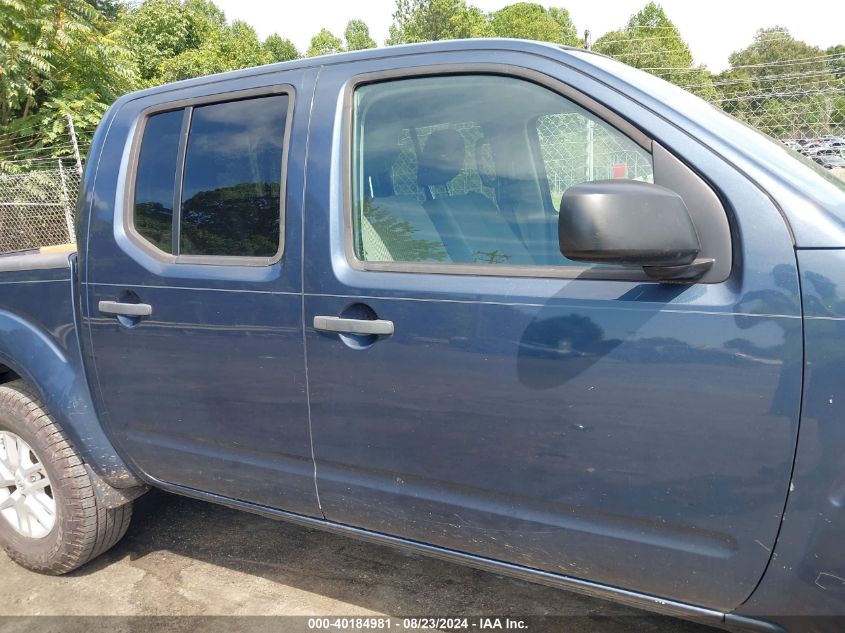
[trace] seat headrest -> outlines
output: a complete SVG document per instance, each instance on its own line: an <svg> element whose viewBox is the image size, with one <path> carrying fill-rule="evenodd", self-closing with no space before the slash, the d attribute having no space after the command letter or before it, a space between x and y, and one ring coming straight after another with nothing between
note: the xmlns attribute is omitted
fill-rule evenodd
<svg viewBox="0 0 845 633"><path fill-rule="evenodd" d="M449 129L432 132L428 137L419 157L418 172L418 182L421 187L444 185L460 173L464 165L466 146L463 138L458 131Z"/></svg>

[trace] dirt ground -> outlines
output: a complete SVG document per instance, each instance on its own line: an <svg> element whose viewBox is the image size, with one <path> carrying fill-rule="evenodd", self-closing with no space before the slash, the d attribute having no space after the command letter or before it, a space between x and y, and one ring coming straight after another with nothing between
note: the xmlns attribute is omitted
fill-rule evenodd
<svg viewBox="0 0 845 633"><path fill-rule="evenodd" d="M393 617L395 630L403 617L424 615L528 617L528 630L609 633L644 631L655 633L713 633L715 629L676 619L658 616L566 592L338 536L155 491L139 500L129 533L117 547L88 566L61 578L42 576L23 570L0 552L0 631L93 631L99 626L108 631L189 630L218 630L308 631L308 618L189 618L172 616L336 616L385 615ZM134 616L171 616L160 619ZM121 616L110 618L69 616Z"/></svg>

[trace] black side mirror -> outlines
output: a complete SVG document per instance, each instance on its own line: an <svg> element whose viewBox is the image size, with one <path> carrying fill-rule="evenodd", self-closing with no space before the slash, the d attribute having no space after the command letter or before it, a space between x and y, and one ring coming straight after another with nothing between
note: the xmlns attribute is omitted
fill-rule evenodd
<svg viewBox="0 0 845 633"><path fill-rule="evenodd" d="M650 277L661 280L693 280L704 274L713 264L713 259L697 259L700 249L699 239L683 199L673 191L654 184L620 179L588 182L568 188L562 198L559 219L559 240L561 253L569 259L580 261L642 267Z"/></svg>

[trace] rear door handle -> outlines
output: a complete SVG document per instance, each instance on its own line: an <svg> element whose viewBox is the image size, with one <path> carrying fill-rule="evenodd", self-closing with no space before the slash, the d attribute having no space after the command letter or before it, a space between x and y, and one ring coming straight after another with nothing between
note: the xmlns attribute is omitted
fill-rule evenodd
<svg viewBox="0 0 845 633"><path fill-rule="evenodd" d="M352 319L330 316L315 316L313 322L314 329L319 331L354 334L389 336L394 333L394 325L392 321L379 319L373 320Z"/></svg>
<svg viewBox="0 0 845 633"><path fill-rule="evenodd" d="M150 304L136 303L123 303L112 301L99 301L98 308L101 313L124 316L141 317L149 317L152 313L152 308Z"/></svg>

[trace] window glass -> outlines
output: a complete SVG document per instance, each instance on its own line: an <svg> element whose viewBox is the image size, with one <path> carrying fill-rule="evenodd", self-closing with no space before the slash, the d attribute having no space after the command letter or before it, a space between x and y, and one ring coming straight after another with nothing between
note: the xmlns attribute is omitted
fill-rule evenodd
<svg viewBox="0 0 845 633"><path fill-rule="evenodd" d="M588 181L618 178L626 178L653 182L653 170L651 156L630 139L605 124L598 123L583 112L543 114L536 119L536 129L552 200L557 206L565 190L571 186Z"/></svg>
<svg viewBox="0 0 845 633"><path fill-rule="evenodd" d="M194 107L186 153L182 191L180 255L248 256L271 257L278 253L280 242L280 196L284 135L288 104L287 95L266 97Z"/></svg>
<svg viewBox="0 0 845 633"><path fill-rule="evenodd" d="M183 110L155 114L147 120L141 145L136 175L134 201L134 226L138 233L157 247L170 254L172 250L172 234L174 189L180 131L183 117Z"/></svg>
<svg viewBox="0 0 845 633"><path fill-rule="evenodd" d="M475 192L482 194L495 201L495 189L485 184L485 175L489 175L490 166L489 145L485 142L483 130L477 123L470 121L453 124L444 124L420 127L415 130L418 142L424 146L432 133L444 130L453 130L459 133L464 142L464 162L459 173L448 182L438 185L436 189L440 192L454 195ZM411 129L403 129L398 140L400 151L391 173L394 190L397 194L414 195L421 201L425 200L425 193L418 183L417 174L418 164Z"/></svg>
<svg viewBox="0 0 845 633"><path fill-rule="evenodd" d="M594 179L631 178L652 181L652 156L623 135L564 97L531 82L499 76L475 75L416 78L360 86L355 92L353 134L353 240L356 257L364 261L508 265L578 265L559 254L557 212L563 191L574 184Z"/></svg>

